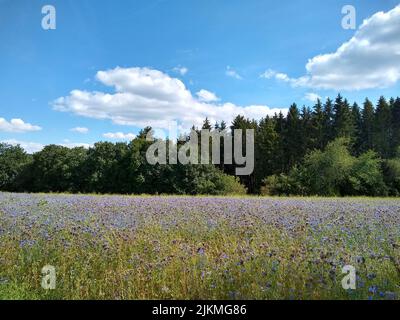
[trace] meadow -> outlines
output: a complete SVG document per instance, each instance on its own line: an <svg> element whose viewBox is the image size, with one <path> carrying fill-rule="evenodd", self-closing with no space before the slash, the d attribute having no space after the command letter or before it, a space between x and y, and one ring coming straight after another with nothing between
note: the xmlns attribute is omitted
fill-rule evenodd
<svg viewBox="0 0 400 320"><path fill-rule="evenodd" d="M400 299L400 201L395 199L346 198L340 199L328 198L190 197L177 197L66 195L0 193L0 299L371 299L375 300ZM342 286L342 268L346 265L355 266L357 273L356 282L357 288L345 290ZM46 265L54 266L56 273L56 286L54 290L42 289L42 268Z"/></svg>

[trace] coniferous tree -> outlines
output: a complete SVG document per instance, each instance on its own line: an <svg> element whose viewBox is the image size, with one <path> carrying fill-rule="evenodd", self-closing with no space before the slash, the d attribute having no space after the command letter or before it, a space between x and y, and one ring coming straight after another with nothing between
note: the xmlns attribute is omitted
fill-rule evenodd
<svg viewBox="0 0 400 320"><path fill-rule="evenodd" d="M374 126L373 143L374 149L378 152L381 157L386 158L390 157L391 150L392 132L391 128L392 120L392 113L389 105L384 97L380 97L376 110L375 117Z"/></svg>
<svg viewBox="0 0 400 320"><path fill-rule="evenodd" d="M393 127L392 145L391 156L396 156L399 150L400 144L400 99L398 96L397 98L393 103L392 112L392 129Z"/></svg>
<svg viewBox="0 0 400 320"><path fill-rule="evenodd" d="M206 118L203 123L202 128L204 130L211 130L212 128L211 124L208 118Z"/></svg>
<svg viewBox="0 0 400 320"><path fill-rule="evenodd" d="M354 103L352 107L352 118L354 125L354 136L353 153L357 155L361 153L362 137L361 138L362 126L362 119L360 109L357 103Z"/></svg>
<svg viewBox="0 0 400 320"><path fill-rule="evenodd" d="M374 107L372 103L369 99L366 99L363 108L361 118L362 123L361 130L361 152L365 152L373 149L374 122L375 117L374 112Z"/></svg>
<svg viewBox="0 0 400 320"><path fill-rule="evenodd" d="M322 104L320 100L321 99L318 99L316 105L314 106L314 110L312 116L312 124L311 122L312 130L313 148L319 149L323 149L325 146L325 118Z"/></svg>
<svg viewBox="0 0 400 320"><path fill-rule="evenodd" d="M231 131L233 136L234 130L241 129L242 131L242 153L244 153L246 149L246 130L250 129L257 130L257 122L254 120L246 119L243 115L238 115L233 121L231 127ZM239 177L242 184L244 184L250 193L253 193L256 189L255 177L254 173L249 176L241 176ZM230 174L234 174L235 170L236 164L230 167ZM234 146L233 151L234 153Z"/></svg>
<svg viewBox="0 0 400 320"><path fill-rule="evenodd" d="M284 172L285 168L285 164L283 160L285 152L284 148L284 144L283 133L285 129L286 123L286 119L281 111L279 114L275 114L273 118L273 119L275 130L278 136L277 148L276 153L276 158L279 159L277 165L279 165L279 170L280 172Z"/></svg>
<svg viewBox="0 0 400 320"><path fill-rule="evenodd" d="M301 130L302 144L303 145L299 146L301 152L300 157L303 158L306 153L310 150L313 149L315 143L313 135L313 130L312 126L313 122L312 116L313 116L312 112L310 108L305 106L302 108L301 115Z"/></svg>
<svg viewBox="0 0 400 320"><path fill-rule="evenodd" d="M276 151L279 145L278 135L275 129L275 124L273 119L267 117L260 120L256 133L255 146L255 169L256 183L258 188L264 178L275 173L281 169L276 165L279 163L279 159L277 157Z"/></svg>
<svg viewBox="0 0 400 320"><path fill-rule="evenodd" d="M302 144L302 125L299 110L296 104L292 104L290 108L287 116L285 128L283 132L284 166L284 170L287 171L299 161L303 152L301 144Z"/></svg>
<svg viewBox="0 0 400 320"><path fill-rule="evenodd" d="M354 124L353 120L350 106L346 98L344 101L342 97L339 93L335 101L334 108L334 120L333 118L334 136L336 138L344 138L353 139L354 131Z"/></svg>
<svg viewBox="0 0 400 320"><path fill-rule="evenodd" d="M329 97L324 105L323 111L324 115L324 122L323 120L324 126L324 136L323 143L324 147L331 141L334 139L334 135L333 124L334 118L333 105L332 101Z"/></svg>

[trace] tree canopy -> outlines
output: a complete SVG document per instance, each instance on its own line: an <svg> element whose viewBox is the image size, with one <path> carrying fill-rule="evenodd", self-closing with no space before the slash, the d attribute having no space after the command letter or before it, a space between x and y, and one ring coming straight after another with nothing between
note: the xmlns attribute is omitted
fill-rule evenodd
<svg viewBox="0 0 400 320"><path fill-rule="evenodd" d="M292 104L286 116L281 113L261 119L248 119L241 115L236 116L230 126L223 121L212 125L209 119L205 119L202 128L222 131L233 135L233 130L240 129L255 129L255 170L250 176L234 177L236 164L224 163L224 146L221 142L220 152L223 162L215 165L149 164L146 160L146 151L151 143L145 139L151 128L146 126L133 141L125 143L98 142L88 149L80 148L71 149L51 144L33 155L28 154L19 146L12 146L4 143L0 143L0 191L55 192L117 193L128 194L215 194L247 193L339 195L400 195L400 98L387 100L382 96L375 107L367 98L360 109L357 103L351 104L339 94L335 100L317 101L313 108ZM176 140L178 148L182 145Z"/></svg>

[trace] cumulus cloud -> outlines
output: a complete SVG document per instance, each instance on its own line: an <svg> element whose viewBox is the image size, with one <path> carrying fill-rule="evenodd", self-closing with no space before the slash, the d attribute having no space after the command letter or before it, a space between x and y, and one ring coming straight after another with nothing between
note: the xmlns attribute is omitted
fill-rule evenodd
<svg viewBox="0 0 400 320"><path fill-rule="evenodd" d="M244 79L239 74L234 69L229 66L227 66L226 73L227 76L240 80Z"/></svg>
<svg viewBox="0 0 400 320"><path fill-rule="evenodd" d="M196 93L200 101L205 102L213 102L221 100L216 96L216 94L207 90L206 90L203 89Z"/></svg>
<svg viewBox="0 0 400 320"><path fill-rule="evenodd" d="M79 133L84 134L88 133L89 131L89 129L85 127L74 127L76 128L71 128L70 131Z"/></svg>
<svg viewBox="0 0 400 320"><path fill-rule="evenodd" d="M318 94L314 93L306 93L305 97L304 98L309 101L314 103L318 101L318 100L322 100L322 99Z"/></svg>
<svg viewBox="0 0 400 320"><path fill-rule="evenodd" d="M44 145L40 143L22 141L14 139L11 139L7 140L0 141L2 142L13 146L20 145L26 152L31 154L42 150L44 147Z"/></svg>
<svg viewBox="0 0 400 320"><path fill-rule="evenodd" d="M261 76L269 79L274 78L289 83L295 87L307 87L324 89L343 90L358 90L389 87L399 82L400 76L400 5L387 12L379 12L364 21L351 39L343 44L333 53L319 55L309 60L306 66L307 74L299 78L291 78L286 74L277 72L272 70L268 70Z"/></svg>
<svg viewBox="0 0 400 320"><path fill-rule="evenodd" d="M27 123L20 119L12 119L8 122L5 118L0 118L0 131L16 133L30 132L34 131L38 131L42 129L41 127Z"/></svg>
<svg viewBox="0 0 400 320"><path fill-rule="evenodd" d="M107 133L103 134L103 137L114 140L131 140L135 139L136 135L132 133L125 133L127 134L120 132L117 132L113 133Z"/></svg>
<svg viewBox="0 0 400 320"><path fill-rule="evenodd" d="M74 90L67 96L56 99L52 104L57 111L71 112L80 116L98 119L110 119L114 124L140 127L151 126L155 128L168 129L171 122L177 121L180 127L187 129L193 125L200 126L206 117L213 121L222 121L231 122L236 115L240 114L247 117L258 119L282 111L282 109L272 109L266 106L238 106L232 103L219 104L202 101L198 98L194 97L181 80L172 77L160 71L146 68L117 68L110 70L97 72L96 79L105 85L114 88L115 92L111 93L92 91Z"/></svg>

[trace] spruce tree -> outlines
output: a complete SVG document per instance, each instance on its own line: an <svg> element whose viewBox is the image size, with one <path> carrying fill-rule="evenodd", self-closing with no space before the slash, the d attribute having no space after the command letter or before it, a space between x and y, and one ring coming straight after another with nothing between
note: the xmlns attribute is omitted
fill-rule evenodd
<svg viewBox="0 0 400 320"><path fill-rule="evenodd" d="M324 131L323 146L325 147L328 143L334 139L333 124L334 113L333 112L333 105L332 100L328 98L325 103L324 106L323 110L324 118L323 122L324 124Z"/></svg>
<svg viewBox="0 0 400 320"><path fill-rule="evenodd" d="M287 171L291 169L297 162L301 161L302 149L302 123L300 117L299 110L296 104L292 104L290 108L287 116L285 129L283 133L284 163L284 170Z"/></svg>
<svg viewBox="0 0 400 320"><path fill-rule="evenodd" d="M392 114L392 128L393 132L392 141L391 156L396 156L398 153L400 146L400 99L398 96L397 99L394 101L392 109L391 108Z"/></svg>
<svg viewBox="0 0 400 320"><path fill-rule="evenodd" d="M361 128L361 152L365 152L373 149L373 143L374 125L374 121L375 117L374 112L374 107L371 101L367 98L366 99L364 103L361 118L362 125Z"/></svg>
<svg viewBox="0 0 400 320"><path fill-rule="evenodd" d="M344 101L342 97L339 93L335 101L334 108L334 116L333 120L334 136L336 138L347 138L351 140L353 139L354 129L354 124L349 103L346 98Z"/></svg>
<svg viewBox="0 0 400 320"><path fill-rule="evenodd" d="M359 155L361 152L362 138L361 134L362 130L362 122L360 109L357 103L354 103L352 107L352 118L354 125L354 136L353 153L357 155Z"/></svg>
<svg viewBox="0 0 400 320"><path fill-rule="evenodd" d="M325 117L324 112L321 101L318 98L316 105L314 106L314 110L312 116L312 124L311 122L312 130L313 144L313 148L319 149L323 149L325 146Z"/></svg>
<svg viewBox="0 0 400 320"><path fill-rule="evenodd" d="M392 122L392 112L389 105L383 95L379 100L376 110L374 126L373 144L374 148L380 155L382 157L386 159L390 157L391 151L392 130L391 126Z"/></svg>

